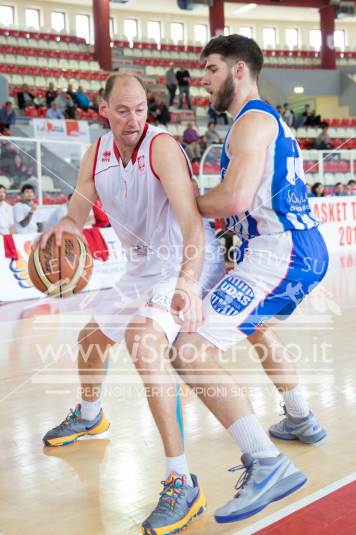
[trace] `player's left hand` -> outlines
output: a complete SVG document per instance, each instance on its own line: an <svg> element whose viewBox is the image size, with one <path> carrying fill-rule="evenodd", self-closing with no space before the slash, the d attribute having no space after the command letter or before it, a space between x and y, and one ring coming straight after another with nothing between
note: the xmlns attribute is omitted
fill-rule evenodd
<svg viewBox="0 0 356 535"><path fill-rule="evenodd" d="M187 332L196 332L197 330L204 320L202 300L197 292L196 285L194 281L187 280L183 278L180 278L177 283L174 295L171 304L171 311L176 322L182 327L182 331Z"/></svg>

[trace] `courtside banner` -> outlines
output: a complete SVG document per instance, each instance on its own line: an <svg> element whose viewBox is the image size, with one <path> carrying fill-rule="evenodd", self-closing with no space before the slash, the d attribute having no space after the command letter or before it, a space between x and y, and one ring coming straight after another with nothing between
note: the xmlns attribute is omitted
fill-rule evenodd
<svg viewBox="0 0 356 535"><path fill-rule="evenodd" d="M329 196L331 197L310 198L309 200L314 215L321 219L323 224L319 227L327 245L329 252L337 252L348 251L356 249L356 196L347 196L343 197Z"/></svg>
<svg viewBox="0 0 356 535"><path fill-rule="evenodd" d="M37 235L14 235L14 240L18 253L18 260L12 260L5 257L4 247L0 235L0 303L45 297L45 295L38 291L32 284L28 274L27 264L31 249L31 244ZM94 259L94 265L93 274L88 284L82 291L98 290L112 287L114 283L118 280L125 270L125 259L123 255L121 245L112 228L100 229L100 231L108 246L109 253L109 257L105 262Z"/></svg>
<svg viewBox="0 0 356 535"><path fill-rule="evenodd" d="M34 136L37 139L48 141L53 140L70 141L76 141L85 144L90 143L89 124L85 121L69 120L36 118L32 120Z"/></svg>

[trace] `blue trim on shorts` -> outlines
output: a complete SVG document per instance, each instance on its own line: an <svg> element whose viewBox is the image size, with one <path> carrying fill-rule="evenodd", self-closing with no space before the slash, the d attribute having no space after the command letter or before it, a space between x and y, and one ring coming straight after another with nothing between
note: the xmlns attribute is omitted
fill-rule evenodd
<svg viewBox="0 0 356 535"><path fill-rule="evenodd" d="M292 236L292 248L289 266L284 277L276 287L262 300L242 323L236 327L247 336L251 334L267 320L275 316L279 319L286 319L291 315L302 301L321 281L324 277L328 269L329 259L328 252L323 238L317 228L304 231L290 231Z"/></svg>

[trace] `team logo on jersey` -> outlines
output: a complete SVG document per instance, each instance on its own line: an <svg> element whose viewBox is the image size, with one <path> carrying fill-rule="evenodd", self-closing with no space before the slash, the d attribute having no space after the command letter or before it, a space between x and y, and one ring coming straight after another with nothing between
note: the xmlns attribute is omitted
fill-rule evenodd
<svg viewBox="0 0 356 535"><path fill-rule="evenodd" d="M140 156L139 155L137 162L138 160L138 167L140 172L144 172L146 168L145 165L145 159L144 155Z"/></svg>
<svg viewBox="0 0 356 535"><path fill-rule="evenodd" d="M255 296L253 289L245 282L239 278L234 276L227 276L217 287L211 295L211 304L214 310L218 313L227 316L232 316L236 315L245 309L251 302Z"/></svg>
<svg viewBox="0 0 356 535"><path fill-rule="evenodd" d="M109 162L111 157L111 151L107 150L103 152L102 157L102 162Z"/></svg>

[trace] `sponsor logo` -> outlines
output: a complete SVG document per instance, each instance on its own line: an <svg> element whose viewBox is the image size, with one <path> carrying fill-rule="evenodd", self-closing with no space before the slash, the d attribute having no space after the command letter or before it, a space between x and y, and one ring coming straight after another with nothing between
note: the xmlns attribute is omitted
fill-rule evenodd
<svg viewBox="0 0 356 535"><path fill-rule="evenodd" d="M245 282L239 278L234 276L228 276L219 284L212 294L211 299L211 304L214 310L218 313L227 316L233 316L238 314L245 309L255 297L253 289Z"/></svg>
<svg viewBox="0 0 356 535"><path fill-rule="evenodd" d="M102 160L100 161L105 162L109 162L111 157L111 151L105 150L107 151L104 151L102 155Z"/></svg>
<svg viewBox="0 0 356 535"><path fill-rule="evenodd" d="M143 155L141 156L139 156L137 160L138 164L138 167L140 172L144 172L146 170L145 163L145 159Z"/></svg>

